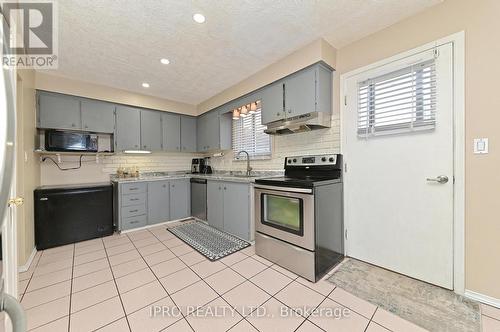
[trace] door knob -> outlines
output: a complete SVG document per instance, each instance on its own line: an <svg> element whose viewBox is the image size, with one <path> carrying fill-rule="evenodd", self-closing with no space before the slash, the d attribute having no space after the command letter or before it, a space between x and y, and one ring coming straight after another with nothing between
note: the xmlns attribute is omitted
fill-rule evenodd
<svg viewBox="0 0 500 332"><path fill-rule="evenodd" d="M17 198L12 198L8 200L8 206L20 206L24 204L24 198L20 197L15 197Z"/></svg>
<svg viewBox="0 0 500 332"><path fill-rule="evenodd" d="M444 184L448 182L449 180L447 176L441 175L435 178L427 178L427 181L430 182L436 182L440 184Z"/></svg>

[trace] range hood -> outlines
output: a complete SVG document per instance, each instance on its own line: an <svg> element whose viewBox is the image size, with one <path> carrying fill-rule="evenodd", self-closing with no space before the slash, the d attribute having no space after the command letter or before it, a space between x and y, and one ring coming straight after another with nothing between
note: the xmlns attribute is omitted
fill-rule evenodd
<svg viewBox="0 0 500 332"><path fill-rule="evenodd" d="M329 113L319 112L313 112L286 119L280 120L267 124L267 128L264 132L271 135L281 135L297 133L310 131L318 129L329 128L331 127L331 116Z"/></svg>

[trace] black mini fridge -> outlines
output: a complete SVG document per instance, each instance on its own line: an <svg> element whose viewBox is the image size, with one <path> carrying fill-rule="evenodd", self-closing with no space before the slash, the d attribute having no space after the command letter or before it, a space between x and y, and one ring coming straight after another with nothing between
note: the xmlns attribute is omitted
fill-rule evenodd
<svg viewBox="0 0 500 332"><path fill-rule="evenodd" d="M35 243L37 250L41 250L113 234L113 194L112 185L108 183L65 186L44 186L37 188L34 192L35 214Z"/></svg>

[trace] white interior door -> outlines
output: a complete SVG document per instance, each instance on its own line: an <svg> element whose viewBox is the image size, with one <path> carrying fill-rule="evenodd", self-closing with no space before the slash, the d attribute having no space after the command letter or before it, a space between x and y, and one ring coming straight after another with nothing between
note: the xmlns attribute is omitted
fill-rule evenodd
<svg viewBox="0 0 500 332"><path fill-rule="evenodd" d="M343 150L347 167L345 175L345 213L347 233L346 255L443 287L453 289L453 146L453 44L447 44L350 77L345 80L346 104L343 114ZM393 94L392 100L383 93L402 86L390 87L411 65L426 63L433 63L435 74L434 94L429 94L423 98L434 98L435 114L429 110L419 113L419 88L413 95L414 108L408 108L404 96ZM360 98L370 93L375 106L368 109ZM402 127L408 116L414 121L409 130ZM386 105L393 105L394 111L399 103L402 114L397 115ZM437 183L438 176L447 176L449 182ZM383 86L374 84L381 79L390 83ZM412 80L418 80L420 74L415 70ZM413 115L403 114L405 111L414 111ZM427 120L419 124L417 118Z"/></svg>

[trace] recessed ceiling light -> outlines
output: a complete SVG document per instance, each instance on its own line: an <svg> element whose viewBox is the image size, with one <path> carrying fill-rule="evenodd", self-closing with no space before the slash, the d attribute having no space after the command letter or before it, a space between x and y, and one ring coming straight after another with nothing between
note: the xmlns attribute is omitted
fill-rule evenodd
<svg viewBox="0 0 500 332"><path fill-rule="evenodd" d="M143 82L142 85L144 88L149 88L150 87L149 83L145 82Z"/></svg>
<svg viewBox="0 0 500 332"><path fill-rule="evenodd" d="M198 23L204 23L206 19L205 20L205 16L199 13L197 13L193 15L193 20Z"/></svg>
<svg viewBox="0 0 500 332"><path fill-rule="evenodd" d="M160 59L160 62L165 65L169 64L171 62L167 59L165 58L161 58L163 59Z"/></svg>

